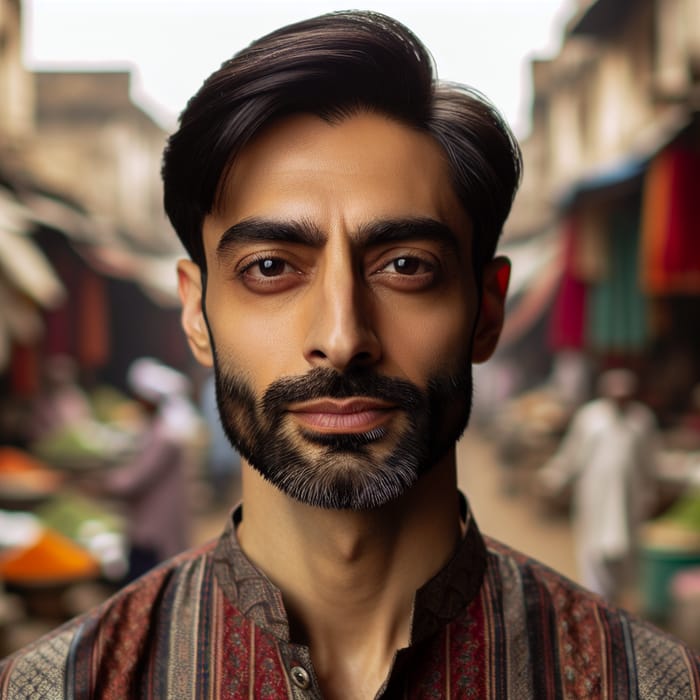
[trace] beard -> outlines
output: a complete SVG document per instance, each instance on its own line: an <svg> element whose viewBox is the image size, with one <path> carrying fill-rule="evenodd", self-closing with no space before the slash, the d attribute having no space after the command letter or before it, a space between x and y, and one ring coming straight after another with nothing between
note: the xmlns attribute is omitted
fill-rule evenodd
<svg viewBox="0 0 700 700"><path fill-rule="evenodd" d="M370 369L354 369L342 373L326 368L314 368L304 376L276 379L258 399L244 374L224 370L214 353L217 404L223 428L232 444L259 474L289 496L307 505L329 509L369 510L380 507L401 496L454 446L468 424L472 395L471 365L466 358L458 372L431 377L425 391L406 380L383 376ZM364 433L318 433L299 427L290 419L287 408L290 404L324 398L341 398L364 397L378 399L396 407L397 417L387 425Z"/></svg>

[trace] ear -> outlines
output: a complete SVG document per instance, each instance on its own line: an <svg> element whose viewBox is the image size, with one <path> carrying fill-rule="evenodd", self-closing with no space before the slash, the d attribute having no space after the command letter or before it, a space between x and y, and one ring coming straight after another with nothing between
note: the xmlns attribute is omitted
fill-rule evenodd
<svg viewBox="0 0 700 700"><path fill-rule="evenodd" d="M200 267L190 260L178 260L177 266L178 280L178 292L182 305L181 322L191 350L195 358L203 365L209 367L213 366L213 356L208 329L202 308L202 290Z"/></svg>
<svg viewBox="0 0 700 700"><path fill-rule="evenodd" d="M507 257L499 256L490 261L485 267L483 274L481 304L473 341L472 362L477 363L485 362L491 356L495 349L503 327L505 302L510 276L511 263Z"/></svg>

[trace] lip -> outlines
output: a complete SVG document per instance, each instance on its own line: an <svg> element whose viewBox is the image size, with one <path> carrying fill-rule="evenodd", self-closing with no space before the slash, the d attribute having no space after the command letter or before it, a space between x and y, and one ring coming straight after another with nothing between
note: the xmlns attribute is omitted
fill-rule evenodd
<svg viewBox="0 0 700 700"><path fill-rule="evenodd" d="M324 399L300 403L292 406L289 411L296 419L306 427L319 432L330 433L364 433L374 430L389 420L396 406L378 400L359 398L353 398L345 400Z"/></svg>

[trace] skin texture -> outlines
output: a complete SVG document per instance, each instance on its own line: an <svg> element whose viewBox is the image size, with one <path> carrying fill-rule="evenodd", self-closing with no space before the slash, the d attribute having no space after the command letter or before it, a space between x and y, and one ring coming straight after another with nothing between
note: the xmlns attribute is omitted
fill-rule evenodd
<svg viewBox="0 0 700 700"><path fill-rule="evenodd" d="M219 207L205 219L203 234L208 269L204 316L200 270L189 260L178 266L183 325L196 358L207 366L216 363L224 422L244 443L243 497L246 510L238 534L246 553L282 590L296 638L310 645L316 671L327 697L372 697L386 676L395 650L407 643L413 593L449 558L459 534L454 443L466 422L470 398L469 362L488 358L501 330L508 263L499 258L485 266L482 293L477 294L471 259L471 222L454 195L444 154L431 137L379 115L359 113L332 124L310 115L291 116L265 129L243 150L221 188ZM262 441L282 442L302 457L295 480L322 485L313 498L283 491L285 467L277 453L272 460L282 475L275 486L255 446ZM387 476L389 459L414 434L431 433L414 451L419 456L396 487L372 504L376 473ZM342 483L359 497L339 503L322 498ZM427 418L431 383L438 388L434 423ZM338 390L332 376L355 378ZM270 432L255 432L271 413ZM417 400L415 411L400 387Z"/></svg>

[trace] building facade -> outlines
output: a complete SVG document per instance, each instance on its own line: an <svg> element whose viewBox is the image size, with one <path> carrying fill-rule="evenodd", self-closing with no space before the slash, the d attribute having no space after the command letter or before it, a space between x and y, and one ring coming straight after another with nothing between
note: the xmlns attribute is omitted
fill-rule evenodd
<svg viewBox="0 0 700 700"><path fill-rule="evenodd" d="M533 87L532 130L523 143L526 176L511 226L515 238L555 231L559 246L556 264L560 276L546 310L546 328L540 336L553 358L552 373L556 379L560 361L569 367L578 360L586 388L596 373L609 366L627 366L637 371L644 383L645 396L663 419L671 422L687 409L693 387L700 382L700 215L696 204L700 171L700 0L580 0L568 23L560 51L554 58L532 62Z"/></svg>

